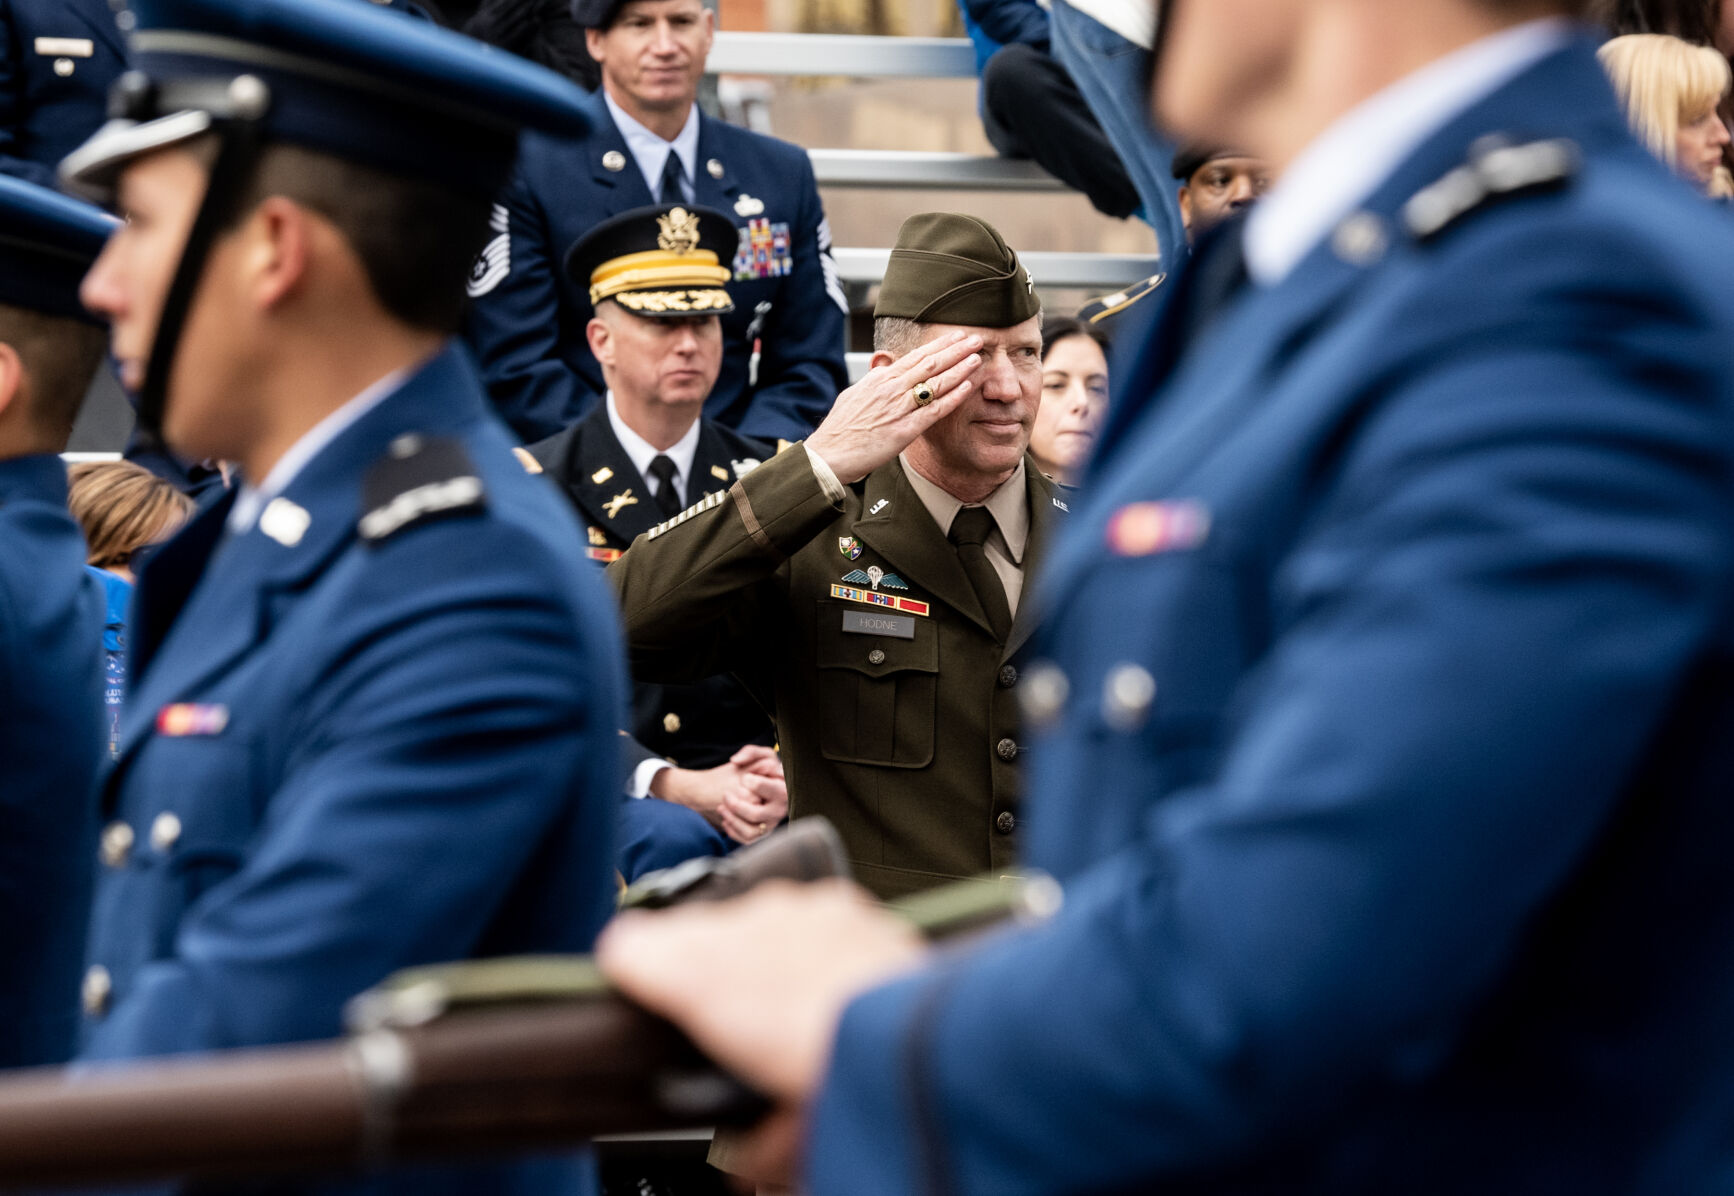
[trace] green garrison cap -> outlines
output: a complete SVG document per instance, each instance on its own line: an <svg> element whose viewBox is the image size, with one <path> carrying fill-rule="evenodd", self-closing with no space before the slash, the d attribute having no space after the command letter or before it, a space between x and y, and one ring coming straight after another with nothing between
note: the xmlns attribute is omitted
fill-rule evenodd
<svg viewBox="0 0 1734 1196"><path fill-rule="evenodd" d="M1041 309L1030 274L997 231L981 219L961 214L937 212L914 215L904 222L889 261L874 313L875 317L897 317L927 323L999 328L1014 326L1038 315Z"/></svg>

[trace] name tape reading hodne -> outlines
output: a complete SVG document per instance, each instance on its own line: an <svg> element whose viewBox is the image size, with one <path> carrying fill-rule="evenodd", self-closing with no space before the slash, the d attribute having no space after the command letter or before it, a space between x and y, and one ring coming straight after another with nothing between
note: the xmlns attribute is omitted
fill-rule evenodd
<svg viewBox="0 0 1734 1196"><path fill-rule="evenodd" d="M905 639L915 639L915 618L899 615L884 615L861 611L844 611L842 618L842 630L847 633L883 636Z"/></svg>

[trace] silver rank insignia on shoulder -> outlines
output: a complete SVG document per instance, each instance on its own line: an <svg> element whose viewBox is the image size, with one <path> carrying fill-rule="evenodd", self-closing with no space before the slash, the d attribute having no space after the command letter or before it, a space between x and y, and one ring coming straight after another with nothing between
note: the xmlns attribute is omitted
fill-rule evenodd
<svg viewBox="0 0 1734 1196"><path fill-rule="evenodd" d="M1437 236L1465 216L1495 199L1562 184L1576 176L1582 158L1577 144L1569 139L1554 139L1513 146L1498 138L1484 138L1471 148L1471 160L1413 196L1402 208L1403 221L1411 234L1423 242Z"/></svg>
<svg viewBox="0 0 1734 1196"><path fill-rule="evenodd" d="M735 203L734 208L735 214L742 217L752 217L762 215L765 208L764 201L743 193Z"/></svg>
<svg viewBox="0 0 1734 1196"><path fill-rule="evenodd" d="M626 159L624 154L616 150L611 150L604 153L601 160L604 168L611 172L620 172L625 168Z"/></svg>
<svg viewBox="0 0 1734 1196"><path fill-rule="evenodd" d="M621 510L628 506L637 504L638 500L632 493L631 487L622 493L616 495L604 504L604 509L610 519L617 518Z"/></svg>
<svg viewBox="0 0 1734 1196"><path fill-rule="evenodd" d="M725 170L723 165L718 159L712 158L707 161L706 166L707 173L714 179L720 179L724 176Z"/></svg>
<svg viewBox="0 0 1734 1196"><path fill-rule="evenodd" d="M311 520L310 514L303 508L284 497L278 497L269 503L259 519L259 528L266 535L285 547L293 547L299 544L309 527Z"/></svg>

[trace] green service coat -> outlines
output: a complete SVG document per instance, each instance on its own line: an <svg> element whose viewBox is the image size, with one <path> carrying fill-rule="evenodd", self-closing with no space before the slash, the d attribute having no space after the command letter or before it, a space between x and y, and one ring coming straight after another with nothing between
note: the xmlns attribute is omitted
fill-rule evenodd
<svg viewBox="0 0 1734 1196"><path fill-rule="evenodd" d="M1018 653L1032 632L1032 605L1022 602L1008 642L998 642L953 549L894 460L850 488L840 508L828 499L803 450L784 452L705 502L640 537L608 571L619 593L635 677L671 684L725 671L735 674L776 720L794 817L825 815L839 828L860 882L885 899L1016 864L1021 742L1017 714ZM1027 583L1066 501L1064 492L1025 461L1032 524L1023 563Z"/></svg>

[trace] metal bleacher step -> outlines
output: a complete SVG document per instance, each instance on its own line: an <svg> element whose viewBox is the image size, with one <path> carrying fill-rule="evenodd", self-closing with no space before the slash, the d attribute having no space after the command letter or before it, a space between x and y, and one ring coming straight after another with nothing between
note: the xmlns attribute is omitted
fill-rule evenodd
<svg viewBox="0 0 1734 1196"><path fill-rule="evenodd" d="M1066 191L1066 186L1033 162L959 152L890 151L847 149L814 149L809 151L817 182L822 186L869 188L956 189L978 191Z"/></svg>
<svg viewBox="0 0 1734 1196"><path fill-rule="evenodd" d="M719 74L746 74L792 76L974 78L976 71L973 47L967 39L845 35L733 32L717 32L707 63L708 72Z"/></svg>
<svg viewBox="0 0 1734 1196"><path fill-rule="evenodd" d="M1029 251L1019 255L1039 288L1072 288L1108 292L1149 277L1160 269L1159 259L1153 256L1074 252ZM890 252L889 248L837 248L834 253L842 280L847 283L872 284L883 279Z"/></svg>

